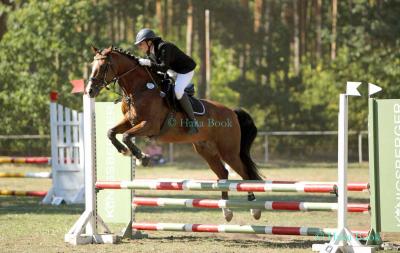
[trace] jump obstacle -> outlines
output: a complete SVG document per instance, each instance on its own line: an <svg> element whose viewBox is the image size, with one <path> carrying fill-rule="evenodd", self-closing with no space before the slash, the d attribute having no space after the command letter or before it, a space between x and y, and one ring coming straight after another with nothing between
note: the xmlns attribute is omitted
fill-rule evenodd
<svg viewBox="0 0 400 253"><path fill-rule="evenodd" d="M0 156L0 164L3 163L10 163L35 164L51 164L51 158L49 157L16 157Z"/></svg>
<svg viewBox="0 0 400 253"><path fill-rule="evenodd" d="M5 163L27 164L47 164L51 165L51 157L20 157L4 156L0 156L0 164ZM64 159L64 163L73 163L74 160L66 158Z"/></svg>
<svg viewBox="0 0 400 253"><path fill-rule="evenodd" d="M18 172L0 172L0 178L51 178L51 173L49 172L28 172L24 173Z"/></svg>
<svg viewBox="0 0 400 253"><path fill-rule="evenodd" d="M105 121L100 120L100 114L95 116L94 105L94 100L84 96L85 146L85 196L86 210L71 229L65 236L65 241L74 244L101 243L115 243L120 236L113 234L107 226L105 222L118 222L117 218L125 217L127 224L123 236L131 237L133 233L130 229L137 230L178 231L184 232L241 233L293 235L312 235L316 236L335 235L330 243L325 245L313 245L313 249L322 252L338 252L342 250L356 252L373 252L374 248L361 245L357 239L367 237L369 243L380 243L379 232L399 232L400 222L390 213L380 205L382 192L386 194L392 184L378 186L379 178L377 172L383 170L387 170L387 167L373 162L371 169L371 186L364 183L355 183L361 191L371 190L371 206L358 204L347 204L347 190L353 189L347 183L347 97L351 94L341 94L340 99L338 150L339 155L338 172L339 181L335 184L324 185L322 192L327 193L337 187L339 196L338 203L276 202L268 202L231 201L192 199L176 199L132 197L132 191L123 190L118 195L113 191L113 196L120 196L119 201L123 201L124 208L117 208L107 203L107 209L119 210L115 217L108 217L105 213L104 208L107 191L96 191L106 189L136 189L159 190L198 190L225 191L229 190L240 191L274 191L307 192L306 183L290 182L279 182L275 184L270 181L243 182L226 180L225 182L203 182L187 180L133 180L133 170L123 176L104 171L102 167L106 163L108 168L118 163L116 158L104 161L104 145L99 146L99 142L94 139L96 135L95 119L101 129ZM319 211L330 209L338 210L338 227L334 229L318 228L245 225L223 225L179 223L144 223L134 222L131 201L134 207L141 205L163 206L176 205L180 206L209 208L240 207L250 208L257 207L272 210L293 210L301 211L317 209ZM346 223L346 211L360 211L365 212L371 210L371 231L348 231ZM376 131L377 117L370 104L370 132ZM377 160L382 153L378 152L379 145L370 145L370 157ZM321 187L321 182L314 183L313 189ZM125 160L125 165L132 166L133 162ZM388 228L387 220L392 221L392 227ZM104 230L105 234L99 233L100 225ZM400 115L400 100L392 102L398 104ZM396 178L392 177L385 180L392 182ZM369 136L375 139L379 139L375 134ZM122 170L118 166L118 174ZM103 177L103 181L96 180ZM377 102L371 99L370 103ZM395 223L399 227L393 227Z"/></svg>
<svg viewBox="0 0 400 253"><path fill-rule="evenodd" d="M317 193L335 193L335 185L305 184L290 184L268 183L238 183L227 180L224 182L207 182L186 180L182 182L161 181L155 180L135 180L133 181L100 181L95 184L96 189L119 189L164 190L175 190L180 191L180 190L203 191L225 191L248 192L294 192Z"/></svg>
<svg viewBox="0 0 400 253"><path fill-rule="evenodd" d="M197 232L220 233L234 233L257 234L284 235L314 236L325 237L329 237L334 235L336 229L326 229L307 227L290 227L270 226L248 225L224 225L202 224L194 224L172 223L134 223L132 226L133 229L144 231L164 231L187 232ZM364 238L368 237L368 231L356 231L356 230L352 233L358 238Z"/></svg>
<svg viewBox="0 0 400 253"><path fill-rule="evenodd" d="M12 177L19 178L52 178L52 186L48 192L44 192L9 190L2 190L0 195L30 196L43 197L42 203L47 204L58 204L64 201L67 203L83 203L84 197L83 162L84 158L83 141L83 114L69 108L63 106L57 103L58 96L56 92L50 93L50 119L51 141L51 157L0 157L0 163L37 164L51 164L51 173L47 172L29 172L25 173L13 172L0 172L0 178L8 178Z"/></svg>
<svg viewBox="0 0 400 253"><path fill-rule="evenodd" d="M10 190L0 189L0 195L13 196L22 196L39 197L45 197L47 193L47 191L28 191Z"/></svg>
<svg viewBox="0 0 400 253"><path fill-rule="evenodd" d="M322 193L337 193L337 183L333 182L312 182L290 181L284 181L268 180L264 181L238 180L222 180L216 181L211 180L207 181L189 180L150 180L146 179L142 180L138 179L133 181L100 181L95 183L96 189L119 189L164 190L185 190L208 191L230 191L245 192L249 191L258 192L299 192ZM368 191L369 187L369 183L348 183L348 191Z"/></svg>
<svg viewBox="0 0 400 253"><path fill-rule="evenodd" d="M0 164L8 163L25 164L51 164L51 158L47 157L16 157L0 156ZM49 172L24 172L26 173L18 172L0 172L0 178L51 178L51 173ZM7 194L3 194L1 195L5 195Z"/></svg>
<svg viewBox="0 0 400 253"><path fill-rule="evenodd" d="M223 208L239 208L260 209L269 210L292 211L337 211L338 207L337 203L311 202L285 201L262 201L256 200L252 201L238 200L226 200L204 199L187 199L165 198L140 197L134 196L132 203L133 207L142 206L176 207L179 206L190 208L212 208L216 209ZM370 204L352 203L348 203L347 210L349 212L368 213L370 210Z"/></svg>

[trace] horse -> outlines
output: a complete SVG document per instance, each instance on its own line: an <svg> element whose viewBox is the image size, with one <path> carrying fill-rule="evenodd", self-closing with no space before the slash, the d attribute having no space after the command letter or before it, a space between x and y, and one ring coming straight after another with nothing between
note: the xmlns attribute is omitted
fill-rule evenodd
<svg viewBox="0 0 400 253"><path fill-rule="evenodd" d="M206 161L211 169L217 176L219 180L227 179L229 174L224 165L223 160L244 180L262 180L262 177L250 155L251 146L257 134L257 129L252 118L247 112L240 108L233 110L217 102L205 99L201 100L207 113L201 116L196 116L199 132L195 134L189 135L185 124L186 117L182 112L172 111L161 94L160 86L163 79L149 67L141 66L138 62L138 58L125 51L111 46L102 50L92 46L94 57L92 64L92 71L84 92L92 98L96 97L102 89L107 87L110 83L118 83L123 93L121 109L123 116L122 120L107 133L109 139L119 152L126 155L133 155L142 161L142 165L146 166L149 160L149 156L142 152L131 139L135 137L149 137L165 143L192 143L196 152ZM222 211L225 218L229 223L233 216L232 210L224 207ZM253 218L259 219L261 215L261 209L250 209ZM247 200L252 201L256 199L253 192L248 192ZM228 200L228 192L222 192L222 199ZM117 133L123 135L122 141L124 145L116 138Z"/></svg>

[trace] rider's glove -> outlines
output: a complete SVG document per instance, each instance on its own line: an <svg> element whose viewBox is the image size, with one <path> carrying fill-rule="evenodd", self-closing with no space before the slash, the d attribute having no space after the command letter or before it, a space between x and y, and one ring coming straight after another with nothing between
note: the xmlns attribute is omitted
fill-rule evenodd
<svg viewBox="0 0 400 253"><path fill-rule="evenodd" d="M150 59L140 58L139 57L139 61L138 59L140 65L142 66L146 66L150 67L151 65L151 61Z"/></svg>

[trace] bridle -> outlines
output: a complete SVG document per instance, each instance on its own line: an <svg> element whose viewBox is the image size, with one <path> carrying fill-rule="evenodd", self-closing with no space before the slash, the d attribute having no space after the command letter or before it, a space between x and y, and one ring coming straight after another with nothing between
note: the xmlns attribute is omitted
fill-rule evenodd
<svg viewBox="0 0 400 253"><path fill-rule="evenodd" d="M90 77L89 81L91 81L97 85L100 83L100 88L105 88L109 91L108 85L112 83L115 85L119 80L120 79L130 73L138 69L141 65L138 63L132 68L125 72L120 75L117 75L115 70L113 69L112 64L111 58L109 54L105 55L98 53L94 58L95 61L101 60L105 60L105 64L104 63L100 68L100 72L98 76L99 77ZM122 97L125 97L126 102L127 102L129 108L128 112L129 114L129 118L131 118L131 112L130 108L132 104L132 99L129 95L127 91L121 86L122 89L124 93L124 96L118 93L116 93ZM113 73L114 77L109 81L106 80L107 75L110 68ZM145 67L146 70L155 85L156 83L153 77L147 67ZM118 99L113 102L116 103L122 100ZM103 66L105 65L105 68ZM101 70L104 69L104 71Z"/></svg>
<svg viewBox="0 0 400 253"><path fill-rule="evenodd" d="M91 77L89 80L96 84L100 83L100 88L104 88L108 90L109 90L108 85L112 83L113 83L114 86L121 78L134 71L137 70L140 65L138 62L137 65L125 72L120 75L116 75L116 73L112 66L111 58L109 54L105 55L98 53L94 58L94 60L105 60L105 64L103 64L100 68L100 72L98 76L99 77ZM114 91L114 93L115 93L126 99L130 107L131 103L131 99L126 89L122 86L120 86L124 94L124 95ZM148 74L153 82L156 86L156 87L160 87L159 86L146 66L145 69ZM106 79L108 72L111 68L112 73L113 71L114 77L109 81L106 80ZM117 99L117 100L113 102L117 102L121 99ZM102 67L105 65L105 68ZM104 71L101 70L104 69Z"/></svg>
<svg viewBox="0 0 400 253"><path fill-rule="evenodd" d="M115 85L119 80L119 79L123 77L129 73L137 69L140 65L138 64L129 70L125 72L120 75L117 75L112 66L111 57L108 55L103 55L99 54L94 57L94 60L105 60L106 64L103 73L100 72L100 76L99 74L98 77L90 77L90 79L89 80L96 83L100 83L102 88L107 88L105 89L109 90L108 85L112 83ZM109 81L106 80L107 75L110 68L113 73L114 77ZM100 67L100 71L101 71L104 65L104 64Z"/></svg>

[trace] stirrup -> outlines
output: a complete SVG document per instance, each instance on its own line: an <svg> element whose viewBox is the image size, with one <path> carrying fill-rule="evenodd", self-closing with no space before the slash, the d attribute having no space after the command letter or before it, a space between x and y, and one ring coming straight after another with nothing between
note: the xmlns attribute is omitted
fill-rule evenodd
<svg viewBox="0 0 400 253"><path fill-rule="evenodd" d="M188 134L193 135L191 134L196 134L200 131L199 130L197 126L197 120L195 119L189 119L189 120L191 123L188 128Z"/></svg>

